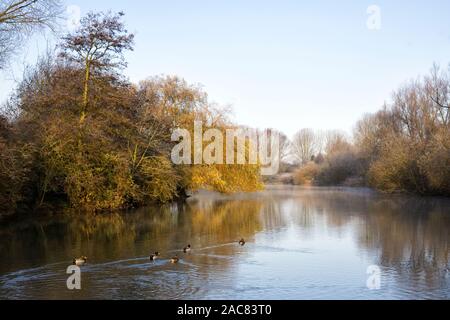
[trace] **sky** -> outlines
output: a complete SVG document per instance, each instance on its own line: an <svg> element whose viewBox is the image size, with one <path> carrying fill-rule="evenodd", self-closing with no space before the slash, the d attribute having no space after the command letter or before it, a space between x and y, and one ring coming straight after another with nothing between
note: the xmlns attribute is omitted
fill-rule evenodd
<svg viewBox="0 0 450 320"><path fill-rule="evenodd" d="M124 11L128 30L136 34L134 51L126 54L129 65L125 72L131 81L136 82L155 75L178 75L193 84L201 84L212 102L233 107L232 119L237 123L259 128L276 128L291 136L300 128L335 129L351 132L357 120L365 114L377 111L385 101L389 102L392 91L411 79L427 73L435 62L447 69L450 61L450 0L413 1L399 0L394 1L360 0L327 1L197 0L184 1L114 0L67 0L65 6L78 6L83 14L92 11ZM33 64L38 54L53 44L52 36L34 36L28 43L21 54L15 57L11 70L0 74L0 100L4 100L15 83L12 79L19 79L24 62ZM379 9L378 14L367 9L374 5Z"/></svg>

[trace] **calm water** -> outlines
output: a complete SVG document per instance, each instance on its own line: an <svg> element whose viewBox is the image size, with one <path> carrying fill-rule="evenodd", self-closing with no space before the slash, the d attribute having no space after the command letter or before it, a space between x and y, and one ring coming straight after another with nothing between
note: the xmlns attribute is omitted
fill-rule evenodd
<svg viewBox="0 0 450 320"><path fill-rule="evenodd" d="M366 190L354 189L309 189L290 187L269 187L266 191L255 194L224 196L203 192L191 199L186 204L144 209L120 214L91 216L61 215L57 218L43 218L18 222L0 227L0 299L312 299L450 299L449 253L450 249L450 201L446 199L379 195ZM74 256L89 256L89 264L82 267L82 291L69 291L66 287L66 269ZM369 265L378 265L381 270L381 290L368 290L366 283L369 276L366 272ZM157 250L162 253L163 259L153 263L148 260L149 253ZM167 259L178 252L182 260L176 265L170 264ZM189 243L194 247L190 254L183 254L179 250ZM248 243L242 248L236 243L243 236Z"/></svg>

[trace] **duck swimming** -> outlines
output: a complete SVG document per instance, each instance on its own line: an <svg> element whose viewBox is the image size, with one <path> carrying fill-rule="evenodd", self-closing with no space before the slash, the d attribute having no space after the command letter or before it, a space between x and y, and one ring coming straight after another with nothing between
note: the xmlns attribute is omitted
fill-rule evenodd
<svg viewBox="0 0 450 320"><path fill-rule="evenodd" d="M85 256L83 256L79 258L75 258L73 261L73 265L79 266L83 265L87 263L87 257Z"/></svg>
<svg viewBox="0 0 450 320"><path fill-rule="evenodd" d="M155 253L150 255L150 260L153 261L154 261L159 258L160 254L159 252L155 252Z"/></svg>
<svg viewBox="0 0 450 320"><path fill-rule="evenodd" d="M191 250L191 245L189 244L188 243L187 247L183 248L183 252L186 253L190 252Z"/></svg>
<svg viewBox="0 0 450 320"><path fill-rule="evenodd" d="M241 246L244 246L246 243L244 239L243 238L239 241L239 245Z"/></svg>
<svg viewBox="0 0 450 320"><path fill-rule="evenodd" d="M178 258L180 257L176 256L172 258L171 258L170 262L174 264L178 263L180 259Z"/></svg>

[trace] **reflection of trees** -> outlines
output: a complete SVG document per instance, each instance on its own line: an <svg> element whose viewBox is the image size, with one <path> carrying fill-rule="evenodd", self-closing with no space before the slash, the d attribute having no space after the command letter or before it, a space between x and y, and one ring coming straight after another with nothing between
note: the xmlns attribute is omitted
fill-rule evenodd
<svg viewBox="0 0 450 320"><path fill-rule="evenodd" d="M226 201L218 200L220 201L205 201L192 204L189 208L189 214L185 216L190 220L185 223L185 227L190 228L190 233L198 235L206 234L215 238L217 242L237 241L242 237L252 236L257 232L261 230L260 217L261 202L252 200Z"/></svg>
<svg viewBox="0 0 450 320"><path fill-rule="evenodd" d="M450 225L449 207L450 203L448 200L425 199L408 198L378 200L372 204L365 220L365 227L360 232L359 243L369 249L380 249L379 263L383 265L394 266L402 277L412 273L416 274L410 281L426 281L430 286L432 281L436 281L436 272L443 272L449 260L449 253L450 233L448 232Z"/></svg>
<svg viewBox="0 0 450 320"><path fill-rule="evenodd" d="M53 262L70 261L75 256L84 254L96 261L105 261L121 257L143 256L154 250L166 252L176 249L200 236L208 236L210 241L217 243L236 241L242 237L249 237L261 229L259 216L261 203L254 201L206 201L201 201L143 208L131 212L89 215L69 213L23 220L0 229L0 255L9 257L1 264L0 271L41 265Z"/></svg>
<svg viewBox="0 0 450 320"><path fill-rule="evenodd" d="M252 195L225 197L204 196L195 198L185 203L148 207L124 213L89 215L65 214L26 220L0 228L0 256L7 257L0 265L0 272L70 260L76 255L86 255L96 262L146 256L153 249L169 254L190 242L196 248L235 241L242 237L251 239L259 231L279 229L293 224L302 228L302 237L309 237L309 232L324 225L328 231L339 233L351 227L361 250L369 251L378 256L377 264L395 268L400 277L407 277L410 284L419 281L427 283L430 287L436 285L436 272L448 266L450 247L450 200L396 196L382 196L364 192L334 191L330 189L300 190L283 193L268 191L256 196ZM232 257L240 247L231 245L210 249L192 254L189 258L197 264L206 278L210 273L208 268L226 272L233 265L225 257ZM224 260L218 266L215 255L222 256Z"/></svg>
<svg viewBox="0 0 450 320"><path fill-rule="evenodd" d="M117 214L93 215L77 215L69 213L55 216L36 219L23 220L0 230L0 255L10 257L1 265L7 267L7 263L25 262L29 265L40 265L53 257L57 256L69 261L76 255L82 252L89 252L89 248L100 242L110 242L123 243L131 240L134 236L134 232L132 228L127 228L121 215Z"/></svg>
<svg viewBox="0 0 450 320"><path fill-rule="evenodd" d="M23 220L0 229L0 255L10 257L7 262L22 261L32 265L40 265L57 257L60 259L71 260L74 256L83 254L90 256L94 255L97 260L105 259L115 252L123 252L138 239L155 236L164 231L171 222L170 207L163 207L142 209L132 213L121 214L117 213L101 214L77 214L69 212L52 216ZM5 263L1 264L6 267Z"/></svg>
<svg viewBox="0 0 450 320"><path fill-rule="evenodd" d="M261 219L264 225L264 229L271 230L278 228L286 226L288 222L285 216L283 216L284 210L286 206L289 207L288 203L277 201L266 201L262 207L261 214Z"/></svg>
<svg viewBox="0 0 450 320"><path fill-rule="evenodd" d="M361 192L337 192L321 190L315 192L307 191L297 193L295 200L296 205L292 206L296 217L293 221L307 229L310 224L304 222L306 216L313 216L307 219L323 216L328 227L334 227L338 230L352 223L356 228L357 241L362 249L369 250L379 253L379 259L376 263L385 266L394 267L400 275L408 276L414 274L415 281L426 281L430 286L432 281L437 281L436 272L441 272L446 268L449 261L450 244L450 203L449 199L431 198L421 198L406 196L384 196Z"/></svg>

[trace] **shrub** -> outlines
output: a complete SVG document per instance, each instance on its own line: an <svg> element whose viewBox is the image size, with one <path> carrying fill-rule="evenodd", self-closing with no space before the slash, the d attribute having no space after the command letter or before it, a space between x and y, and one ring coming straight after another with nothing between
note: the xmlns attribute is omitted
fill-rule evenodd
<svg viewBox="0 0 450 320"><path fill-rule="evenodd" d="M360 166L358 158L353 152L350 151L346 152L339 152L331 155L327 157L326 161L322 164L316 178L316 184L321 185L341 185L348 179L359 175L359 166Z"/></svg>
<svg viewBox="0 0 450 320"><path fill-rule="evenodd" d="M294 173L293 181L294 179L294 184L299 185L310 185L314 184L316 177L319 172L320 168L316 163L312 162L309 163L296 171Z"/></svg>

